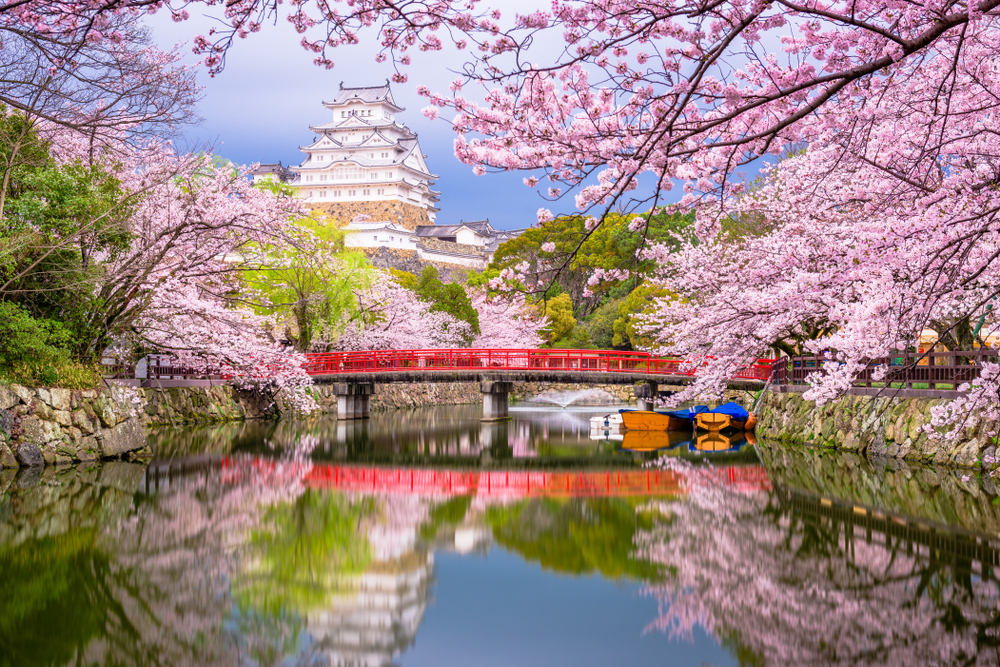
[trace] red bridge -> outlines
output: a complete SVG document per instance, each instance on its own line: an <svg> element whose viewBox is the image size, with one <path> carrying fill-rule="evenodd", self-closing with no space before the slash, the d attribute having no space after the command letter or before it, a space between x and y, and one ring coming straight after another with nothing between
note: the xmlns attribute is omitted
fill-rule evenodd
<svg viewBox="0 0 1000 667"><path fill-rule="evenodd" d="M697 367L680 359L659 357L642 352L548 349L459 349L393 350L307 354L304 368L317 384L331 385L338 400L338 419L368 418L369 401L376 384L426 382L480 382L484 402L484 419L502 419L508 416L508 396L513 382L524 381L590 384L613 384L636 385L635 391L641 408L650 408L661 384L686 384L697 372ZM186 369L173 366L156 357L150 357L143 386L164 386L229 380L225 375L215 379L197 379ZM760 359L735 375L734 381L759 386L771 377L773 359Z"/></svg>
<svg viewBox="0 0 1000 667"><path fill-rule="evenodd" d="M487 373L493 379L537 379L551 376L559 380L566 380L568 375L591 381L632 383L649 379L685 381L696 373L696 368L684 365L681 359L657 357L643 352L547 349L463 349L393 350L308 354L305 367L308 373L318 379L328 377L338 380L392 382L475 379ZM772 359L762 359L738 373L735 379L766 381L770 375Z"/></svg>

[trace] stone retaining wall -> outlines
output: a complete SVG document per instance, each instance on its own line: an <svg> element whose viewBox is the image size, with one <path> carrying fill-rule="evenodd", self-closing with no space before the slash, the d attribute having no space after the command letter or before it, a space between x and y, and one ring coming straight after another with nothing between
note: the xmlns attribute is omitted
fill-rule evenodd
<svg viewBox="0 0 1000 667"><path fill-rule="evenodd" d="M873 455L967 467L982 467L984 459L991 460L996 454L996 438L988 436L986 426L973 419L957 441L931 438L922 427L930 422L930 408L951 399L897 398L846 395L819 408L813 402L804 400L799 394L768 392L758 412L757 434L775 440L841 448Z"/></svg>
<svg viewBox="0 0 1000 667"><path fill-rule="evenodd" d="M28 388L17 385L0 386L0 468L33 467L49 464L89 461L101 458L128 458L149 453L145 442L144 417L141 411L144 403L142 390L120 387L78 391L54 388Z"/></svg>
<svg viewBox="0 0 1000 667"><path fill-rule="evenodd" d="M272 419L291 412L279 395L275 400L248 392L235 391L231 386L151 388L111 387L82 391L11 386L0 386L0 469L80 462L111 458L128 459L150 455L146 434L149 427L223 423L259 419ZM482 399L478 382L384 384L378 386L369 406L372 412L411 407L479 403ZM511 395L511 400L524 401L543 393L584 390L599 390L609 393L610 402L635 403L633 388L628 385L590 385L517 382ZM322 412L336 414L336 399L329 386L319 385L312 390Z"/></svg>

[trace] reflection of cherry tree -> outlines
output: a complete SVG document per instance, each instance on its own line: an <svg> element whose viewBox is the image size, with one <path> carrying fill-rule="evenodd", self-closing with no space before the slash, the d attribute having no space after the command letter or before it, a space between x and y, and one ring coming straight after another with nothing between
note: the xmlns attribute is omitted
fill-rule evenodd
<svg viewBox="0 0 1000 667"><path fill-rule="evenodd" d="M773 496L764 491L739 491L705 483L691 483L686 502L652 505L673 519L667 527L650 529L637 536L637 556L664 565L674 573L648 591L660 601L660 613L650 628L688 637L697 624L719 637L738 636L739 642L769 665L913 665L996 664L998 653L983 650L982 644L996 644L1000 591L995 583L937 571L922 558L846 536L842 531L803 524L779 509Z"/></svg>

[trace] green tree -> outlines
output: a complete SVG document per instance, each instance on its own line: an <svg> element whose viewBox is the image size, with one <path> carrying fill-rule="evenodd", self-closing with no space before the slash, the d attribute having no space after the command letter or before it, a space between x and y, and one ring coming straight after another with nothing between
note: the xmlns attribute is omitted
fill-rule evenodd
<svg viewBox="0 0 1000 667"><path fill-rule="evenodd" d="M625 298L617 298L605 302L595 310L585 324L591 343L598 349L610 349L615 346L615 335L614 324L619 315L619 309Z"/></svg>
<svg viewBox="0 0 1000 667"><path fill-rule="evenodd" d="M344 250L344 233L322 214L297 219L291 234L291 243L262 248L260 254L250 258L244 276L245 284L263 298L257 310L276 313L285 325L281 335L302 352L321 347L320 341L332 339L344 325L360 316L356 293L371 284L373 275L370 263L364 254Z"/></svg>
<svg viewBox="0 0 1000 667"><path fill-rule="evenodd" d="M554 344L567 338L573 331L576 326L577 322L573 314L573 304L569 293L563 293L546 301L546 316L550 319L550 324L548 337L550 344Z"/></svg>
<svg viewBox="0 0 1000 667"><path fill-rule="evenodd" d="M642 314L651 312L655 305L655 299L675 295L664 288L644 283L635 288L619 305L616 318L613 323L613 337L612 344L616 347L631 346L632 349L649 349L653 344L653 339L640 333L638 327L640 323L637 317Z"/></svg>
<svg viewBox="0 0 1000 667"><path fill-rule="evenodd" d="M693 214L660 214L651 216L643 231L629 231L629 225L635 216L609 215L595 230L587 230L586 218L579 216L563 216L529 229L518 237L506 242L499 247L488 270L497 274L504 268L514 268L526 261L529 272L552 289L546 290L546 297L562 291L568 292L577 311L582 316L590 315L606 298L621 296L619 286L621 281L608 281L596 286L587 285L590 275L597 269L609 270L622 269L639 276L650 274L655 267L653 261L637 259L637 251L648 243L661 243L678 248L682 238L692 238ZM555 251L543 251L542 246L548 243L554 243Z"/></svg>
<svg viewBox="0 0 1000 667"><path fill-rule="evenodd" d="M431 310L446 313L458 320L468 322L471 328L465 344L471 342L472 338L480 333L479 316L463 286L456 283L444 283L440 279L438 270L434 266L426 265L419 276L395 269L389 270L400 285L415 292L421 300L431 304Z"/></svg>

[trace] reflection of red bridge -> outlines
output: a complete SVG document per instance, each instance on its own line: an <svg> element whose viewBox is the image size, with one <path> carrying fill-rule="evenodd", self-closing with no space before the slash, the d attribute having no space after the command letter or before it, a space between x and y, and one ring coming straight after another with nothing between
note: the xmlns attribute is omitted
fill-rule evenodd
<svg viewBox="0 0 1000 667"><path fill-rule="evenodd" d="M688 472L651 469L635 470L573 471L490 471L407 468L386 468L316 464L305 474L305 481L310 487L334 489L347 492L388 493L406 493L418 495L469 495L505 497L551 497L676 495L685 493L689 484L695 481L713 483L742 490L771 490L771 483L762 465L709 467L694 467Z"/></svg>

